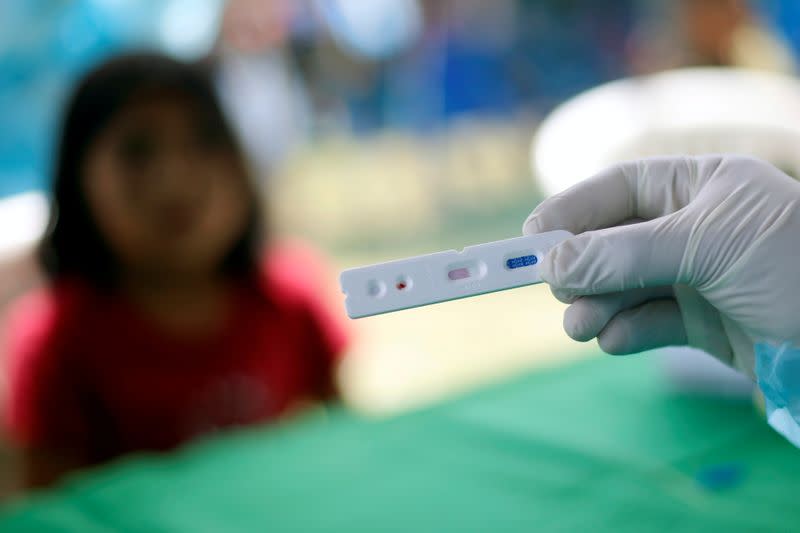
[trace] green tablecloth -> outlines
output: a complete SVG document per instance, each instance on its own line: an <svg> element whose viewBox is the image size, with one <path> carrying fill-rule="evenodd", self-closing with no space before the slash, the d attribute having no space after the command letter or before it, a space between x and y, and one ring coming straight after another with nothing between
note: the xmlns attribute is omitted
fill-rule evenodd
<svg viewBox="0 0 800 533"><path fill-rule="evenodd" d="M682 396L666 388L652 359L645 357L612 358L606 357L524 377L427 410L383 421L367 421L337 409L326 416L315 415L279 428L252 430L201 443L171 457L138 457L77 478L58 489L6 509L0 519L0 531L152 532L297 531L637 531L800 531L800 453L769 430L749 404ZM718 465L734 468L742 477L725 488L702 486L696 475Z"/></svg>

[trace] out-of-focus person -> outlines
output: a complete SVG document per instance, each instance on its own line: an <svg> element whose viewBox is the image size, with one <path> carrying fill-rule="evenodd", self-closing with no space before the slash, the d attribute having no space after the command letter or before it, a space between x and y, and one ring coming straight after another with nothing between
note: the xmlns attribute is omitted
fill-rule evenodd
<svg viewBox="0 0 800 533"><path fill-rule="evenodd" d="M676 2L666 2L651 6L653 10L632 36L629 47L631 66L634 74L645 74L674 68L694 66L723 66L767 70L786 73L794 73L796 66L790 46L760 18L748 0L680 0Z"/></svg>
<svg viewBox="0 0 800 533"><path fill-rule="evenodd" d="M198 436L224 428L276 420L309 403L335 397L334 369L349 340L344 326L322 298L326 270L319 256L302 247L274 242L264 247L262 211L242 153L221 111L205 70L155 54L134 54L113 59L86 75L67 104L54 168L52 218L39 255L50 284L13 305L7 325L5 354L8 382L4 421L22 452L25 486L47 485L67 472L138 450L168 450Z"/></svg>
<svg viewBox="0 0 800 533"><path fill-rule="evenodd" d="M284 158L306 140L310 134L312 115L311 103L304 82L294 63L289 44L292 20L300 17L298 5L287 0L274 0L268 3L257 0L230 0L225 7L213 60L216 66L215 81L223 103L250 161L254 163L262 180L283 162Z"/></svg>

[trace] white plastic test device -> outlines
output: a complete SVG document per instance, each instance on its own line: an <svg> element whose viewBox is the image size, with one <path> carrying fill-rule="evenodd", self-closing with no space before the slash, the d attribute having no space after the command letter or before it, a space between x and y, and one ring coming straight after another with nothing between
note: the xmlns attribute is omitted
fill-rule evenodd
<svg viewBox="0 0 800 533"><path fill-rule="evenodd" d="M540 283L538 264L541 257L553 247L573 235L565 230L545 233L471 246L460 252L452 250L383 263L344 271L340 277L341 288L345 295L345 304L348 316L354 319L417 307Z"/></svg>

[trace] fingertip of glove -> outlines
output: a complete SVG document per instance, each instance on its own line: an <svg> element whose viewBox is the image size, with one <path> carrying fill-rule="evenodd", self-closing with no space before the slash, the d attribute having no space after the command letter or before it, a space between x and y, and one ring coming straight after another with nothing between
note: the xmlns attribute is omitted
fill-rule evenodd
<svg viewBox="0 0 800 533"><path fill-rule="evenodd" d="M522 231L523 235L527 236L537 234L542 232L540 225L540 221L539 217L532 213L525 221L522 227Z"/></svg>
<svg viewBox="0 0 800 533"><path fill-rule="evenodd" d="M631 333L624 328L622 324L618 323L605 329L598 335L598 345L604 352L610 355L620 356L627 355L634 353L631 343Z"/></svg>
<svg viewBox="0 0 800 533"><path fill-rule="evenodd" d="M554 264L554 260L558 250L554 248L544 255L539 264L539 275L544 282L552 286L555 286Z"/></svg>
<svg viewBox="0 0 800 533"><path fill-rule="evenodd" d="M585 343L595 338L594 335L590 335L585 324L574 321L576 320L569 315L569 307L564 315L563 324L563 328L568 337L575 341Z"/></svg>
<svg viewBox="0 0 800 533"><path fill-rule="evenodd" d="M574 303L579 297L573 291L565 289L561 289L551 286L551 293L559 302L570 305Z"/></svg>
<svg viewBox="0 0 800 533"><path fill-rule="evenodd" d="M539 270L539 274L542 280L557 289L565 288L564 285L568 282L567 278L572 265L579 254L574 248L571 241L566 241L551 249L542 259Z"/></svg>
<svg viewBox="0 0 800 533"><path fill-rule="evenodd" d="M587 342L595 338L604 324L601 324L595 308L585 300L579 299L565 310L563 325L565 331L570 338L579 342Z"/></svg>

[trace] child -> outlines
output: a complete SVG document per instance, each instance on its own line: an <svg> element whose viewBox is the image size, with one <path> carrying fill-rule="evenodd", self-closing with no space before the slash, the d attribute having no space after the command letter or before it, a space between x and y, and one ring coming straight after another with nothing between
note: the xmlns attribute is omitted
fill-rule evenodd
<svg viewBox="0 0 800 533"><path fill-rule="evenodd" d="M48 288L17 303L9 323L7 424L24 450L27 485L48 484L70 469L99 463L135 450L166 450L215 429L276 419L308 400L324 400L334 395L334 363L347 345L343 326L319 299L320 266L313 254L274 245L262 255L259 205L242 156L206 76L197 68L157 55L134 55L113 59L86 76L68 104L55 169L52 219L41 249L41 261L50 280Z"/></svg>

